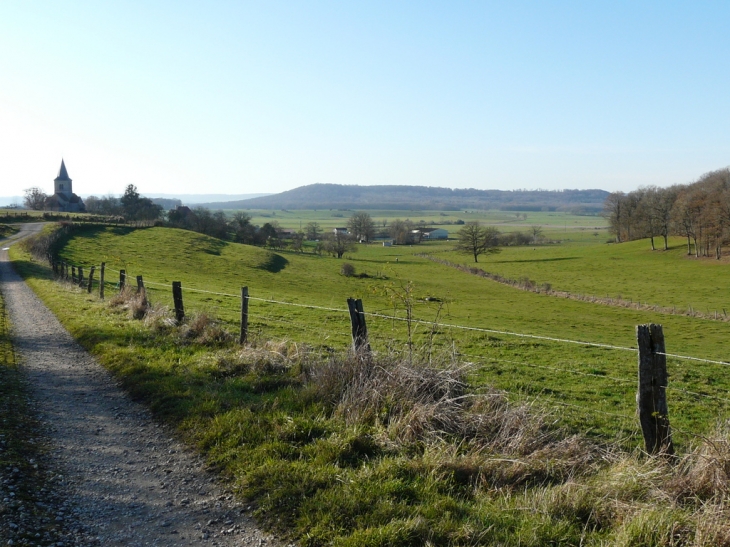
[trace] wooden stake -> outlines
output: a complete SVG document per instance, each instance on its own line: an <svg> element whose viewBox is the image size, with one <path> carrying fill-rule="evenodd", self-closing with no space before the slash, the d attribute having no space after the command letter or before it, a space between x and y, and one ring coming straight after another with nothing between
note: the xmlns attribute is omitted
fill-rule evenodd
<svg viewBox="0 0 730 547"><path fill-rule="evenodd" d="M145 304L147 303L146 292L145 285L144 287L143 276L139 274L136 278L137 284L137 294L138 294L142 293Z"/></svg>
<svg viewBox="0 0 730 547"><path fill-rule="evenodd" d="M172 287L173 299L176 317L177 322L180 323L184 320L185 315L184 311L182 290L181 283L182 282L176 281L172 283Z"/></svg>
<svg viewBox="0 0 730 547"><path fill-rule="evenodd" d="M87 291L90 294L92 290L94 271L95 273L95 266L92 266L89 275Z"/></svg>
<svg viewBox="0 0 730 547"><path fill-rule="evenodd" d="M71 280L75 285L77 277L76 276L76 267L72 265L71 268Z"/></svg>
<svg viewBox="0 0 730 547"><path fill-rule="evenodd" d="M126 280L126 270L122 269L121 271L120 269L119 286L120 292L124 291Z"/></svg>
<svg viewBox="0 0 730 547"><path fill-rule="evenodd" d="M368 340L367 329L362 301L359 299L348 298L347 302L350 315L353 345L353 349L357 353L365 352L370 353L370 348Z"/></svg>
<svg viewBox="0 0 730 547"><path fill-rule="evenodd" d="M248 287L241 287L241 317L240 328L239 343L243 344L247 341L248 323L248 316L249 296Z"/></svg>
<svg viewBox="0 0 730 547"><path fill-rule="evenodd" d="M102 300L104 299L104 295L105 273L105 262L101 262L100 278L99 295Z"/></svg>
<svg viewBox="0 0 730 547"><path fill-rule="evenodd" d="M79 286L82 287L83 287L83 283L84 279L83 274L83 267L79 266L78 269L78 279L77 281Z"/></svg>
<svg viewBox="0 0 730 547"><path fill-rule="evenodd" d="M654 324L637 325L637 339L639 350L639 382L637 400L640 421L645 442L646 449L649 454L659 454L674 455L671 431L669 422L666 395L666 390L668 379L666 365L665 346L662 326Z"/></svg>

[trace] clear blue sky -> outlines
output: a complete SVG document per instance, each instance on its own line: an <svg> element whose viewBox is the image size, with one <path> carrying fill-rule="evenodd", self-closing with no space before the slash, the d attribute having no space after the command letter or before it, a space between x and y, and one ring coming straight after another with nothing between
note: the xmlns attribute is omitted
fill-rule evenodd
<svg viewBox="0 0 730 547"><path fill-rule="evenodd" d="M121 193L126 185L134 182L142 193L235 193L276 192L315 182L350 184L396 184L509 189L598 188L627 191L646 184L666 185L692 181L705 172L730 165L730 2L445 2L100 1L33 2L6 0L0 3L0 195L18 195L31 185L50 190L63 155L77 194Z"/></svg>

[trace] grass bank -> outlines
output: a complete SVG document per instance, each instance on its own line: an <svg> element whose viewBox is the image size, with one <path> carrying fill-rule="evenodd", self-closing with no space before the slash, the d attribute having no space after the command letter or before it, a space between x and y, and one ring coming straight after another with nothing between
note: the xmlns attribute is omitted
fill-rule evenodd
<svg viewBox="0 0 730 547"><path fill-rule="evenodd" d="M730 452L727 431L714 431L708 441L685 451L686 457L677 465L622 450L605 438L601 443L569 432L556 417L523 399L514 403L504 391L472 383L480 374L448 353L438 352L429 359L404 360L402 352L381 351L372 362L336 351L325 357L304 341L255 339L249 346L236 347L215 317L193 314L185 324L176 326L163 306L148 308L132 295L102 301L72 285L53 281L48 267L15 250L17 268L73 335L117 376L132 396L145 402L159 418L173 425L188 442L198 447L254 505L261 522L308 545L624 545L725 545L730 539L726 506ZM494 338L481 349L486 356L504 356L516 347ZM266 255L255 255L253 264L267 264Z"/></svg>

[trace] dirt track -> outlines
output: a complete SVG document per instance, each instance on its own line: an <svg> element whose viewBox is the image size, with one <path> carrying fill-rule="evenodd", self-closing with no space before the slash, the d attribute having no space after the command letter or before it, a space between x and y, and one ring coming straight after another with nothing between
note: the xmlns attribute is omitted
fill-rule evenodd
<svg viewBox="0 0 730 547"><path fill-rule="evenodd" d="M28 493L38 506L50 503L57 505L49 509L59 523L58 538L36 539L38 545L58 544L57 539L62 545L159 546L188 545L280 545L277 541L263 534L247 515L247 507L237 502L205 467L201 459L177 442L165 428L154 422L144 408L130 400L105 370L75 342L54 316L17 275L8 261L7 251L0 251L0 289L6 302L13 330L13 340L32 390L32 396L50 443L50 465L59 472L54 478L59 500L40 492ZM30 544L32 519L24 518L33 515L33 507L20 507L10 498L6 503L11 509L7 522L15 517L14 527L0 532L0 538L8 538L11 545ZM1 247L39 229L39 225L24 225L22 233L0 243Z"/></svg>

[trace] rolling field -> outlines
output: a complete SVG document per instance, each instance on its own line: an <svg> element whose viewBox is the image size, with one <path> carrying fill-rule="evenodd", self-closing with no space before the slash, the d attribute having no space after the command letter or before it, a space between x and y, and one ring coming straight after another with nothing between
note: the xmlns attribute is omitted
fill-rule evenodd
<svg viewBox="0 0 730 547"><path fill-rule="evenodd" d="M68 284L52 281L48 266L32 261L22 249L12 249L15 265L78 340L114 372L131 395L146 401L157 416L171 423L229 477L233 487L255 503L257 517L272 528L300 540L303 545L533 545L677 545L721 545L726 518L713 493L723 488L714 481L707 494L686 496L678 486L689 468L703 469L727 440L717 439L716 422L728 416L727 365L670 358L669 411L678 450L690 459L675 468L643 457L635 409L636 373L634 325L651 322L664 324L668 352L722 360L730 323L592 304L523 291L444 266L414 255L426 251L450 257L447 242L409 247L362 246L344 260L269 250L223 242L182 230L78 227L61 249L61 257L88 270L92 264L107 263L107 299L113 299L116 271L125 268L131 278L143 274L153 306L171 305L170 282L182 280L187 314L202 310L223 319L227 329L236 332L240 286L250 287L250 324L254 344L243 349L210 340L198 343L183 337L186 328L129 319L128 313ZM387 376L397 372L386 361L409 362L406 308L413 311L413 344L419 371L430 362L464 366L472 389L491 400L491 386L506 390L512 406L500 420L519 420L506 445L479 445L477 439L459 437L443 423L442 411L435 412L436 435L417 433L429 420L409 413L403 434L393 429L404 419L387 418L406 396L406 383L387 396L372 418L351 422L352 400L334 410L310 380L332 369L332 381L348 370L336 364L351 335L344 298L362 297L373 347ZM570 286L571 275L560 276L561 252L571 252L587 263L600 259L594 246L584 242L537 248L543 260L533 274ZM638 245L602 246L636 267L665 280L657 297L670 293L669 275L644 257ZM567 435L532 448L507 448L527 430L541 437L556 426ZM509 249L481 264L489 271L501 261L506 268L532 249ZM723 270L689 260L696 279L711 279ZM603 267L593 273L594 283L609 283L618 273ZM368 277L344 277L338 272L345 261ZM713 436L711 444L695 457L691 448L705 441L700 434ZM532 429L533 414L543 416L546 429Z"/></svg>
<svg viewBox="0 0 730 547"><path fill-rule="evenodd" d="M152 301L171 306L170 282L182 281L187 310L204 310L223 319L232 333L238 328L240 286L250 287L250 331L262 338L288 339L326 349L348 347L350 335L345 298L363 298L365 312L400 317L400 321L374 316L367 317L372 346L378 350L403 348L406 340L405 300L412 300L413 317L424 323L412 323L415 347L455 353L473 364L475 382L508 390L516 397L532 398L556 410L572 428L608 438L630 436L638 443L634 413L636 358L635 352L509 335L505 332L634 348L636 324L654 322L663 324L669 353L719 360L727 359L724 343L730 333L729 323L591 304L522 291L449 268L413 255L426 251L468 264L467 256L452 254L448 242L389 248L366 244L343 260L309 254L277 252L215 240L199 234L171 229L102 228L82 230L67 243L61 256L72 263L88 266L106 261L108 281L123 267L131 278L143 274ZM720 265L685 260L675 252L647 254L644 241L623 245L574 245L510 248L479 263L482 268L509 276L527 276L565 290L588 291L593 287L619 291L626 297L645 294L650 288L655 302L669 304L677 300L668 260L689 279L720 283ZM671 394L670 409L680 443L690 441L681 431L706 430L714 425L716 417L728 409L724 396L730 386L723 366L670 358L671 386L679 390ZM709 290L692 292L706 295L706 305L721 307L721 294ZM366 278L341 276L338 269L347 261ZM274 303L270 301L326 308L320 309ZM609 269L613 263L623 264L617 269Z"/></svg>

